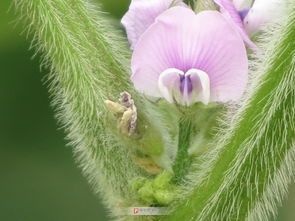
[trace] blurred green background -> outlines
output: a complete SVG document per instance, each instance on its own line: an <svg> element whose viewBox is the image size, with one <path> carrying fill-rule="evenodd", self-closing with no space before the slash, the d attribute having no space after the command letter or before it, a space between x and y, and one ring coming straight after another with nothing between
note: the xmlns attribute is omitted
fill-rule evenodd
<svg viewBox="0 0 295 221"><path fill-rule="evenodd" d="M99 197L94 195L86 180L82 175L72 156L71 147L66 146L63 131L58 129L50 103L46 85L42 82L46 71L40 71L39 64L39 56L32 59L33 51L29 51L29 42L21 32L21 26L15 26L13 22L16 18L13 8L8 10L12 0L1 0L0 5L0 124L0 221L100 221L109 220ZM295 186L293 185L288 198L281 209L277 221L295 221ZM103 9L108 12L115 18L119 19L127 9L129 0L103 0Z"/></svg>

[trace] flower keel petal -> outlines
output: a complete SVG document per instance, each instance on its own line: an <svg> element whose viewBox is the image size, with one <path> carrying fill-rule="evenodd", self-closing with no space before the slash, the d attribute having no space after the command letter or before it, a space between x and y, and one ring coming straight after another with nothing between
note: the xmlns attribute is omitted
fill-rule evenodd
<svg viewBox="0 0 295 221"><path fill-rule="evenodd" d="M181 102L180 93L180 89L181 77L184 76L184 72L183 72L180 70L174 68L170 68L161 73L161 74L159 77L158 83L159 89L162 94L162 95L168 102L173 103L175 99L178 103Z"/></svg>
<svg viewBox="0 0 295 221"><path fill-rule="evenodd" d="M205 104L208 104L210 100L210 80L208 75L203 71L196 69L191 69L185 74L188 76L189 76L192 83L193 88L190 97L188 104L189 105L199 101Z"/></svg>

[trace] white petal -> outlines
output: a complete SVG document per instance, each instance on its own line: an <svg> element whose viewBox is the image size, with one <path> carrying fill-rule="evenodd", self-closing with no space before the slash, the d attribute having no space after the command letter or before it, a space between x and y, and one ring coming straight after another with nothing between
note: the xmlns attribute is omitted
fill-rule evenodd
<svg viewBox="0 0 295 221"><path fill-rule="evenodd" d="M235 6L238 10L242 10L246 8L250 8L252 5L254 0L233 0L233 2Z"/></svg>
<svg viewBox="0 0 295 221"><path fill-rule="evenodd" d="M180 83L181 81L180 76L185 74L184 73L184 72L178 69L174 68L169 68L160 74L158 82L159 89L162 95L168 102L173 103L176 98L178 103L179 102L180 102L179 96L180 92Z"/></svg>
<svg viewBox="0 0 295 221"><path fill-rule="evenodd" d="M196 69L191 69L184 75L190 76L193 88L192 93L189 100L188 105L190 105L194 103L199 101L205 103L203 104L208 104L210 100L210 80L208 75L203 71Z"/></svg>
<svg viewBox="0 0 295 221"><path fill-rule="evenodd" d="M249 34L252 34L260 30L263 25L270 24L268 23L274 22L284 14L287 8L287 6L286 1L278 0L255 0L253 6L250 10L248 14L245 18L244 23L246 30Z"/></svg>

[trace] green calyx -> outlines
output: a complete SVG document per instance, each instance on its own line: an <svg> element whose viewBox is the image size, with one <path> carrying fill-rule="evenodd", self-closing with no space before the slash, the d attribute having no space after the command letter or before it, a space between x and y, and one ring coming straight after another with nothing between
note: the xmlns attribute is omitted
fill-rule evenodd
<svg viewBox="0 0 295 221"><path fill-rule="evenodd" d="M216 5L215 5L213 0L198 0L194 1L194 10L196 13L206 10L217 10L217 9Z"/></svg>

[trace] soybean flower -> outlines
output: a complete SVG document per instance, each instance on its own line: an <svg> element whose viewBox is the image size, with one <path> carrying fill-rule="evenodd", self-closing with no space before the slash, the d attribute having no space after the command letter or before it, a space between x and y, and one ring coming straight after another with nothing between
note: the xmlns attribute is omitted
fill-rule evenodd
<svg viewBox="0 0 295 221"><path fill-rule="evenodd" d="M207 105L210 102L225 102L239 99L243 93L247 82L248 68L248 62L246 49L241 36L227 19L220 13L216 11L203 11L197 14L188 8L176 6L167 10L157 17L154 23L142 34L134 48L131 65L133 75L132 80L136 89L141 92L149 96L165 98L169 103L176 102L183 105L191 105L197 102L202 102Z"/></svg>

